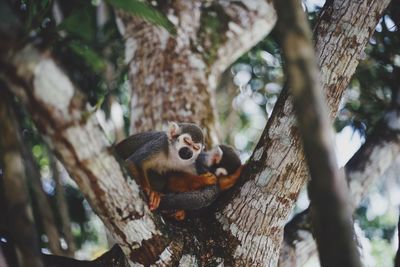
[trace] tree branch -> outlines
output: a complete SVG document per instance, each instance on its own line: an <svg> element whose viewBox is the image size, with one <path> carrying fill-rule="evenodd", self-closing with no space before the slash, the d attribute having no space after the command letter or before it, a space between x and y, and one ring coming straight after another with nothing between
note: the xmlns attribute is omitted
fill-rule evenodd
<svg viewBox="0 0 400 267"><path fill-rule="evenodd" d="M39 168L33 157L32 152L29 146L26 142L20 142L23 146L22 149L25 160L25 168L27 176L29 175L28 181L29 181L32 187L34 194L34 199L36 201L40 216L40 221L42 222L45 234L48 238L48 243L50 250L53 254L60 255L67 255L61 246L60 239L60 235L58 231L52 209L50 205L49 200L42 186L41 180L41 176Z"/></svg>
<svg viewBox="0 0 400 267"><path fill-rule="evenodd" d="M86 107L86 101L82 94L76 90L69 79L46 52L42 53L30 46L25 48L13 57L0 63L2 78L12 85L11 89L28 109L32 115L32 119L45 138L50 147L63 164L78 185L93 209L114 235L114 238L122 248L131 262L149 265L158 261L170 262L170 258L163 259L172 250L179 250L179 246L174 243L173 248L168 247L169 242L156 227L156 223L139 193L139 189L136 183L132 181L128 184L124 176L122 168L115 158L109 144L96 119Z"/></svg>
<svg viewBox="0 0 400 267"><path fill-rule="evenodd" d="M63 186L61 179L60 171L57 165L57 161L53 154L49 150L50 156L50 166L53 176L55 183L55 195L62 226L62 233L65 239L67 246L66 255L72 257L73 257L74 253L76 249L75 242L71 229L71 221L68 210L68 205Z"/></svg>
<svg viewBox="0 0 400 267"><path fill-rule="evenodd" d="M304 152L311 178L309 185L309 192L311 200L312 217L315 234L317 242L321 266L361 266L360 260L354 240L354 230L352 225L351 212L348 206L348 190L343 173L339 173L337 161L334 154L333 139L333 131L325 104L325 98L319 85L318 74L315 62L310 29L300 1L296 0L275 1L278 15L278 21L277 26L279 30L288 85L292 94L299 128L303 143Z"/></svg>

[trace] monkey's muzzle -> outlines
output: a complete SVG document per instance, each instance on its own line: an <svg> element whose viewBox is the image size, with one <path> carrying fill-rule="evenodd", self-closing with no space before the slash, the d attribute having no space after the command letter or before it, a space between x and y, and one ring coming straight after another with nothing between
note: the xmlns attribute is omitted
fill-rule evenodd
<svg viewBox="0 0 400 267"><path fill-rule="evenodd" d="M179 153L180 158L185 159L183 160L187 160L191 158L192 158L193 154L192 150L191 149L187 147L184 147L180 149L178 153Z"/></svg>

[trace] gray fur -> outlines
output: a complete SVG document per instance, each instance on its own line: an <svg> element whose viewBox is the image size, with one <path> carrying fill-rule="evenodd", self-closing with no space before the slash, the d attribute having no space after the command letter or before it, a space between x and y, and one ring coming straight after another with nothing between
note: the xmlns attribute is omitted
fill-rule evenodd
<svg viewBox="0 0 400 267"><path fill-rule="evenodd" d="M147 143L151 142L159 148L161 144L165 145L165 141L168 142L167 136L165 132L158 132L154 131L152 132L138 133L128 137L116 145L115 148L119 155L123 160L127 160L133 154L138 150L144 147ZM140 153L143 154L143 152Z"/></svg>
<svg viewBox="0 0 400 267"><path fill-rule="evenodd" d="M134 153L129 156L127 160L132 162L137 165L140 165L140 163L146 160L151 158L151 156L159 154L160 152L163 153L168 154L168 139L167 135L163 132L159 132L161 133L157 136L155 136L156 138L148 140L148 142L140 144L137 148Z"/></svg>
<svg viewBox="0 0 400 267"><path fill-rule="evenodd" d="M220 191L217 185L211 185L213 186L208 186L201 190L189 192L177 193L169 193L163 196L162 196L160 204L159 209L163 211L186 210L197 210L201 208L206 207L212 204L216 199L219 195Z"/></svg>

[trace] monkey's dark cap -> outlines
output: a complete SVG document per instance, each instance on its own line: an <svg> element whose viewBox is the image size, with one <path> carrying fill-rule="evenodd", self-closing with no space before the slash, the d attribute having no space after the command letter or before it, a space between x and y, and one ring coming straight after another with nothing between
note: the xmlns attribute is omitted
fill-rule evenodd
<svg viewBox="0 0 400 267"><path fill-rule="evenodd" d="M223 155L221 160L217 166L217 167L221 167L226 168L226 169L229 175L235 172L241 165L241 161L239 157L238 152L233 148L229 146L225 145L219 145L219 146L223 152Z"/></svg>
<svg viewBox="0 0 400 267"><path fill-rule="evenodd" d="M193 123L180 123L177 125L179 125L181 129L181 133L187 133L191 135L193 142L198 143L200 143L204 144L205 140L204 134L201 128L195 124Z"/></svg>

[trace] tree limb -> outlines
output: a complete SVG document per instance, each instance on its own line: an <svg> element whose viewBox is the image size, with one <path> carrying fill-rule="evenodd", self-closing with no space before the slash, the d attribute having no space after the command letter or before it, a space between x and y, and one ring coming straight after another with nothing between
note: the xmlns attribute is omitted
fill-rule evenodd
<svg viewBox="0 0 400 267"><path fill-rule="evenodd" d="M114 238L122 248L131 262L149 265L158 261L170 262L171 258L162 258L181 248L174 243L174 247L168 247L169 242L156 227L156 223L139 193L139 188L133 180L128 184L123 174L123 170L114 156L109 144L96 119L86 107L86 101L82 94L76 90L69 79L57 65L48 52L40 52L29 45L13 57L0 63L3 78L11 85L11 89L28 109L32 115L32 119L45 138L50 147L62 162L81 190L93 209L114 235Z"/></svg>
<svg viewBox="0 0 400 267"><path fill-rule="evenodd" d="M31 185L34 193L34 200L36 200L37 206L39 211L40 217L39 221L41 221L43 225L44 231L48 239L48 243L50 251L54 254L59 255L67 255L61 246L60 239L60 235L57 228L54 216L53 211L50 205L49 200L42 186L41 180L41 176L39 168L33 157L32 152L29 146L26 142L21 142L23 148L22 148L25 160L25 166L26 174Z"/></svg>
<svg viewBox="0 0 400 267"><path fill-rule="evenodd" d="M352 225L351 212L348 206L349 196L344 174L339 172L333 144L333 131L325 104L325 98L319 85L318 74L314 59L314 53L311 39L311 34L305 14L301 6L301 2L297 0L275 1L278 15L277 29L279 30L288 85L292 93L298 125L303 142L303 148L311 178L309 185L309 191L311 202L313 227L317 241L320 261L322 266L349 266L360 267L361 263L354 239L354 230Z"/></svg>
<svg viewBox="0 0 400 267"><path fill-rule="evenodd" d="M71 221L68 210L68 205L63 186L61 179L60 171L57 165L57 161L53 154L49 150L50 156L50 166L53 176L55 183L55 195L62 226L62 233L65 239L67 246L66 255L72 257L73 257L76 249L75 242L71 229Z"/></svg>

